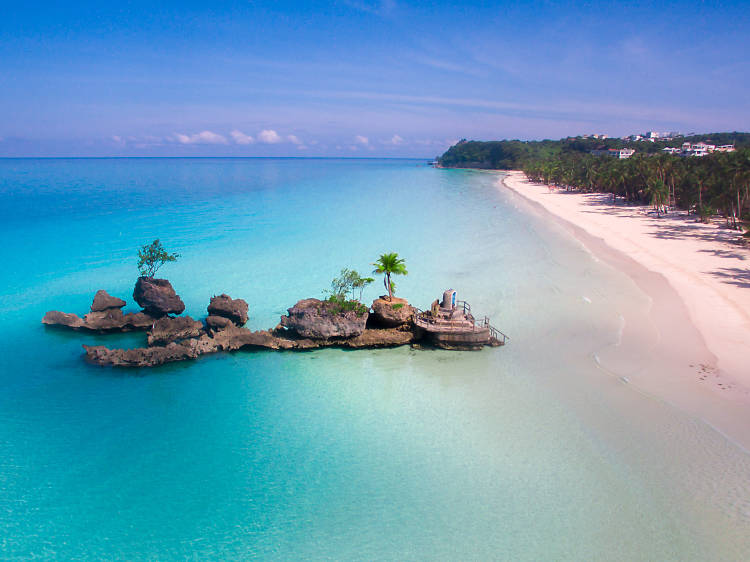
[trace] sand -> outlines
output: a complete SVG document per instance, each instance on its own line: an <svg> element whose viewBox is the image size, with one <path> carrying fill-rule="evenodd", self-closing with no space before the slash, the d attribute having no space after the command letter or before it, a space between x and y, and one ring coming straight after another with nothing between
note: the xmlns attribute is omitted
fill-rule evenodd
<svg viewBox="0 0 750 562"><path fill-rule="evenodd" d="M650 206L619 202L613 206L611 195L571 192L529 182L521 172L511 172L497 182L499 187L511 189L558 219L597 257L628 275L652 300L651 320L657 336L653 338L653 352L648 363L622 378L645 393L699 417L750 452L750 249L737 243L738 233L724 227L722 220L703 225L681 210L658 219ZM602 368L618 374L617 353L602 361ZM638 340L638 330L632 329L623 335L623 346L627 347L627 339Z"/></svg>

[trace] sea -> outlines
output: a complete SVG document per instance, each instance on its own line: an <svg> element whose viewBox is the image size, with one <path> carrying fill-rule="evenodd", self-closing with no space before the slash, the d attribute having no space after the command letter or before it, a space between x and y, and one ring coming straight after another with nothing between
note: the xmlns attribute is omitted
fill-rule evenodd
<svg viewBox="0 0 750 562"><path fill-rule="evenodd" d="M497 173L436 169L417 159L2 159L0 167L0 559L182 560L186 559L385 560L747 560L750 552L750 454L702 421L628 384L627 373L602 368L598 356L617 354L623 324L648 330L650 300L629 278L596 258L569 232L511 192L497 189ZM125 299L132 312L138 247L157 239L181 258L159 270L181 296L191 317L204 318L210 297L222 293L249 301L251 329L273 328L288 308L301 298L321 297L343 267L369 275L379 254L396 251L405 260L409 275L396 277L397 295L424 309L448 287L510 337L507 346L474 352L400 348L350 351L331 349L302 352L239 351L151 369L129 370L97 367L84 362L82 343L131 348L145 344L145 334L95 335L44 327L40 320L48 309L86 314L97 289ZM625 350L635 369L650 357L649 337ZM363 292L366 303L383 293L382 278Z"/></svg>

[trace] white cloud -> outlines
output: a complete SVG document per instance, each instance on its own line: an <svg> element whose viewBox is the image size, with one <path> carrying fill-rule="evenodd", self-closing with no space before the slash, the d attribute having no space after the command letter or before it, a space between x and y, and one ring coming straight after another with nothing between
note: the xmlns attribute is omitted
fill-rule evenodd
<svg viewBox="0 0 750 562"><path fill-rule="evenodd" d="M275 130L266 129L268 130L262 130L257 136L259 142L269 144L274 144L282 142L282 139Z"/></svg>
<svg viewBox="0 0 750 562"><path fill-rule="evenodd" d="M251 136L245 134L238 130L234 130L230 132L230 135L236 144L244 145L248 145L254 143L255 139Z"/></svg>
<svg viewBox="0 0 750 562"><path fill-rule="evenodd" d="M307 146L303 144L299 144L298 146L297 144L297 149L300 150L307 150L308 148Z"/></svg>
<svg viewBox="0 0 750 562"><path fill-rule="evenodd" d="M386 144L396 145L400 145L404 143L404 139L400 136L398 134L394 134L392 138L388 141L387 140Z"/></svg>
<svg viewBox="0 0 750 562"><path fill-rule="evenodd" d="M227 139L221 135L207 130L196 134L188 135L177 133L174 134L178 143L185 144L227 144Z"/></svg>
<svg viewBox="0 0 750 562"><path fill-rule="evenodd" d="M356 135L355 138L355 143L357 143L365 146L369 145L369 141L368 137L360 135Z"/></svg>
<svg viewBox="0 0 750 562"><path fill-rule="evenodd" d="M287 138L288 141L296 145L300 145L303 143L302 142L297 136L293 135L288 135Z"/></svg>
<svg viewBox="0 0 750 562"><path fill-rule="evenodd" d="M117 135L113 135L111 138L114 142L119 143L123 143L123 139L119 136Z"/></svg>

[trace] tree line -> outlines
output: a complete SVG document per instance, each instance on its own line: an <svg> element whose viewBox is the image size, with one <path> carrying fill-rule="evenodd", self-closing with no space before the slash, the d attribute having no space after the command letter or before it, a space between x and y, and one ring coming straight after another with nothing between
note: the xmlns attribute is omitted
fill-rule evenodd
<svg viewBox="0 0 750 562"><path fill-rule="evenodd" d="M750 215L750 149L746 148L732 152L715 152L706 156L685 158L668 154L653 155L637 154L627 159L571 153L555 157L528 161L521 168L529 179L569 189L575 189L586 192L600 192L611 193L615 202L618 196L628 201L641 201L653 204L659 213L665 206L676 206L698 214L704 219L717 213L725 216L728 225L739 229L743 220Z"/></svg>

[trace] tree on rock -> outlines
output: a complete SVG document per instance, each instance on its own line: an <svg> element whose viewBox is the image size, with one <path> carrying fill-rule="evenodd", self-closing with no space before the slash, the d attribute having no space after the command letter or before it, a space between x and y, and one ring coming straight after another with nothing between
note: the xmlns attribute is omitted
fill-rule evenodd
<svg viewBox="0 0 750 562"><path fill-rule="evenodd" d="M389 300L392 300L393 292L393 285L391 281L391 275L407 275L408 273L405 266L405 260L398 257L398 253L385 253L387 254L382 254L376 262L372 264L376 268L373 273L384 274L384 284L389 296Z"/></svg>
<svg viewBox="0 0 750 562"><path fill-rule="evenodd" d="M154 277L159 268L164 264L168 262L175 262L180 255L176 253L168 253L163 246L158 238L149 245L142 246L138 251L138 257L139 259L137 267L142 277Z"/></svg>

